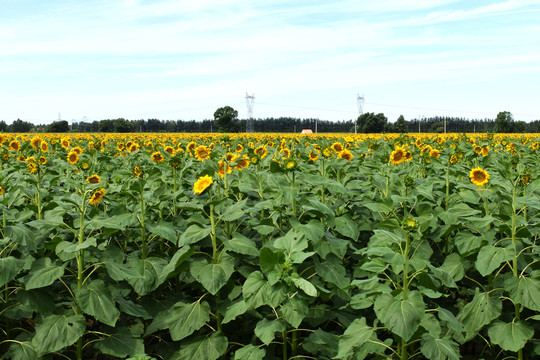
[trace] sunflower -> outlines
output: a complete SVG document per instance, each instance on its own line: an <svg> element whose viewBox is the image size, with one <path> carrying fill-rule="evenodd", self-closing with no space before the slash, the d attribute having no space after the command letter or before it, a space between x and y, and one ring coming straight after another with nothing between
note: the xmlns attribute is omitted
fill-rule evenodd
<svg viewBox="0 0 540 360"><path fill-rule="evenodd" d="M43 165L47 164L47 160L44 156L40 156L39 161L40 164Z"/></svg>
<svg viewBox="0 0 540 360"><path fill-rule="evenodd" d="M27 161L26 160L26 159L25 155L22 155L22 154L16 159L21 162Z"/></svg>
<svg viewBox="0 0 540 360"><path fill-rule="evenodd" d="M132 143L129 147L129 153L134 152L139 150L139 145L136 143Z"/></svg>
<svg viewBox="0 0 540 360"><path fill-rule="evenodd" d="M482 149L482 154L484 157L488 155L490 147L486 145L486 147L485 145Z"/></svg>
<svg viewBox="0 0 540 360"><path fill-rule="evenodd" d="M175 152L175 149L171 146L167 146L163 149L167 152L172 156L174 156Z"/></svg>
<svg viewBox="0 0 540 360"><path fill-rule="evenodd" d="M261 159L264 159L267 155L267 147L262 145L255 148L254 153L258 155Z"/></svg>
<svg viewBox="0 0 540 360"><path fill-rule="evenodd" d="M399 147L392 152L390 156L390 160L392 164L397 165L401 163L405 160L405 151L403 148Z"/></svg>
<svg viewBox="0 0 540 360"><path fill-rule="evenodd" d="M8 161L10 157L10 154L6 152L4 153L2 153L1 157L2 161Z"/></svg>
<svg viewBox="0 0 540 360"><path fill-rule="evenodd" d="M37 172L38 168L37 164L34 162L28 162L27 167L29 171L33 174L35 174Z"/></svg>
<svg viewBox="0 0 540 360"><path fill-rule="evenodd" d="M39 151L38 150L42 141L42 139L38 137L34 137L31 141L31 145L35 151Z"/></svg>
<svg viewBox="0 0 540 360"><path fill-rule="evenodd" d="M477 186L482 186L489 182L490 176L488 172L480 168L473 168L470 172L470 176L471 182Z"/></svg>
<svg viewBox="0 0 540 360"><path fill-rule="evenodd" d="M106 190L102 188L95 191L94 192L91 197L89 201L89 204L92 205L97 205L103 198L106 192Z"/></svg>
<svg viewBox="0 0 540 360"><path fill-rule="evenodd" d="M9 145L10 149L15 151L19 151L21 147L20 142L17 140L12 140Z"/></svg>
<svg viewBox="0 0 540 360"><path fill-rule="evenodd" d="M117 145L117 150L119 151L123 151L126 147L124 143L122 142L118 142Z"/></svg>
<svg viewBox="0 0 540 360"><path fill-rule="evenodd" d="M316 153L312 151L310 151L309 155L309 159L312 161L316 161L319 157L320 156Z"/></svg>
<svg viewBox="0 0 540 360"><path fill-rule="evenodd" d="M450 164L454 165L455 164L457 163L459 159L458 158L454 153L450 158L449 160Z"/></svg>
<svg viewBox="0 0 540 360"><path fill-rule="evenodd" d="M477 154L481 154L482 152L482 147L478 145L474 146L474 152Z"/></svg>
<svg viewBox="0 0 540 360"><path fill-rule="evenodd" d="M75 152L79 155L82 154L83 151L81 147L77 146L71 149L73 150L70 151Z"/></svg>
<svg viewBox="0 0 540 360"><path fill-rule="evenodd" d="M47 152L48 150L48 143L43 141L40 144L40 148L42 152Z"/></svg>
<svg viewBox="0 0 540 360"><path fill-rule="evenodd" d="M535 149L533 150L537 150L540 149L540 145L539 142L536 141L534 142L530 145L530 148Z"/></svg>
<svg viewBox="0 0 540 360"><path fill-rule="evenodd" d="M138 178L142 175L143 171L141 170L139 166L135 166L133 169L133 175Z"/></svg>
<svg viewBox="0 0 540 360"><path fill-rule="evenodd" d="M93 174L95 175L92 175L86 179L87 183L92 184L99 184L101 179L100 178L97 174Z"/></svg>
<svg viewBox="0 0 540 360"><path fill-rule="evenodd" d="M404 152L406 153L405 154L404 161L407 162L411 161L413 157L412 156L412 152L408 150Z"/></svg>
<svg viewBox="0 0 540 360"><path fill-rule="evenodd" d="M285 147L286 148L281 149L279 153L279 154L283 154L282 157L282 158L286 159L284 158L289 158L291 153L289 149Z"/></svg>
<svg viewBox="0 0 540 360"><path fill-rule="evenodd" d="M344 150L340 152L337 157L341 159L345 159L349 161L349 162L351 161L353 157L352 153L348 150Z"/></svg>
<svg viewBox="0 0 540 360"><path fill-rule="evenodd" d="M206 176L199 177L197 181L194 183L194 187L193 190L195 194L200 194L204 192L213 182L212 177L208 175L204 175Z"/></svg>
<svg viewBox="0 0 540 360"><path fill-rule="evenodd" d="M332 150L334 150L334 152L339 153L343 151L344 149L342 144L338 142L335 142L335 143L331 145Z"/></svg>
<svg viewBox="0 0 540 360"><path fill-rule="evenodd" d="M68 162L73 165L77 163L79 159L79 154L76 154L78 153L72 151L68 154L67 159Z"/></svg>
<svg viewBox="0 0 540 360"><path fill-rule="evenodd" d="M163 154L162 156L161 152L157 151L152 154L151 157L154 162L162 162L164 159Z"/></svg>
<svg viewBox="0 0 540 360"><path fill-rule="evenodd" d="M242 144L238 144L235 150L235 152L242 152L244 150L244 146Z"/></svg>
<svg viewBox="0 0 540 360"><path fill-rule="evenodd" d="M193 141L192 141L188 143L186 147L186 150L190 152L194 150L196 146L196 143Z"/></svg>
<svg viewBox="0 0 540 360"><path fill-rule="evenodd" d="M330 147L326 147L322 152L323 156L327 158L331 157L332 153L331 151L332 149Z"/></svg>
<svg viewBox="0 0 540 360"><path fill-rule="evenodd" d="M294 170L296 168L297 164L296 160L291 158L292 159L287 160L284 165L287 170Z"/></svg>
<svg viewBox="0 0 540 360"><path fill-rule="evenodd" d="M232 153L228 152L225 156L226 161L229 163L234 163L239 156Z"/></svg>
<svg viewBox="0 0 540 360"><path fill-rule="evenodd" d="M440 156L440 151L437 149L432 149L429 154L430 157L435 158L439 158Z"/></svg>
<svg viewBox="0 0 540 360"><path fill-rule="evenodd" d="M202 145L195 147L195 157L196 157L198 161L203 161L210 158L211 150L208 146Z"/></svg>
<svg viewBox="0 0 540 360"><path fill-rule="evenodd" d="M249 159L247 155L244 155L239 159L234 167L236 170L241 171L245 168L248 168L249 166Z"/></svg>
<svg viewBox="0 0 540 360"><path fill-rule="evenodd" d="M225 174L225 167L227 170L227 174L231 174L232 172L232 168L229 164L222 161L218 161L219 167L218 172L219 176L223 178Z"/></svg>
<svg viewBox="0 0 540 360"><path fill-rule="evenodd" d="M62 138L61 140L61 144L63 148L67 149L70 145L70 139L68 138Z"/></svg>
<svg viewBox="0 0 540 360"><path fill-rule="evenodd" d="M5 192L4 191L3 187L1 185L0 187L0 197L2 194L3 196Z"/></svg>
<svg viewBox="0 0 540 360"><path fill-rule="evenodd" d="M90 166L91 165L87 162L85 161L81 163L81 167L83 170L87 170Z"/></svg>

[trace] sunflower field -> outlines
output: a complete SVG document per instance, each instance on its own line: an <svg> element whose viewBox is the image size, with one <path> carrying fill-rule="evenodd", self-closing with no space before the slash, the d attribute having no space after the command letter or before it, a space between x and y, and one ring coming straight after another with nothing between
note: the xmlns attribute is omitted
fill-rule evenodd
<svg viewBox="0 0 540 360"><path fill-rule="evenodd" d="M0 359L128 359L133 360L388 359L540 359L540 261L538 241L540 234L540 135L531 134L308 135L244 134L0 134Z"/></svg>

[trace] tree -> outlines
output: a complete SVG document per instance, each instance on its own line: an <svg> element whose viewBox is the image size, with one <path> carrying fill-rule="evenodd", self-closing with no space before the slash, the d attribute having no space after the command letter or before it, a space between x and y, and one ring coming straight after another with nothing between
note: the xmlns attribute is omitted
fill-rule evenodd
<svg viewBox="0 0 540 360"><path fill-rule="evenodd" d="M382 113L377 114L371 113L365 113L360 115L357 120L357 124L359 132L366 133L382 133L384 130L387 123L387 117Z"/></svg>
<svg viewBox="0 0 540 360"><path fill-rule="evenodd" d="M47 132L56 133L62 133L69 132L70 130L69 124L67 120L62 120L58 121L55 121L47 126Z"/></svg>
<svg viewBox="0 0 540 360"><path fill-rule="evenodd" d="M499 112L495 120L494 127L494 132L497 133L509 133L513 131L513 122L514 120L512 114L508 111L502 111L504 112Z"/></svg>
<svg viewBox="0 0 540 360"><path fill-rule="evenodd" d="M235 109L229 106L225 106L217 109L214 113L214 124L218 127L220 132L232 132L236 129L235 122L237 121L238 113Z"/></svg>
<svg viewBox="0 0 540 360"><path fill-rule="evenodd" d="M132 130L132 124L124 119L125 118L119 118L113 121L113 123L114 131L118 133L124 133L131 132Z"/></svg>
<svg viewBox="0 0 540 360"><path fill-rule="evenodd" d="M403 115L400 115L394 125L394 129L393 130L397 133L404 133L408 132L408 128L407 124Z"/></svg>
<svg viewBox="0 0 540 360"><path fill-rule="evenodd" d="M20 119L16 119L18 120L13 121L9 128L10 131L16 133L24 133L29 132L35 127L32 123L24 121Z"/></svg>

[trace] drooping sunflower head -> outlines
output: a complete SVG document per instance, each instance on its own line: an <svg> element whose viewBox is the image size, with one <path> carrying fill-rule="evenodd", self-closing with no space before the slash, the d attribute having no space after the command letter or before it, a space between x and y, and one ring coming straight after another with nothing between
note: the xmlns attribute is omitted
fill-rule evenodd
<svg viewBox="0 0 540 360"><path fill-rule="evenodd" d="M478 167L479 168L473 168L470 172L470 176L471 182L477 186L482 186L489 182L490 176L488 172Z"/></svg>
<svg viewBox="0 0 540 360"><path fill-rule="evenodd" d="M143 174L143 171L141 170L139 166L135 166L133 169L133 175L138 178Z"/></svg>
<svg viewBox="0 0 540 360"><path fill-rule="evenodd" d="M160 162L164 161L164 157L162 153L158 151L152 154L151 157L154 162Z"/></svg>
<svg viewBox="0 0 540 360"><path fill-rule="evenodd" d="M29 171L33 174L35 174L37 172L38 168L37 164L34 162L28 162L27 167Z"/></svg>
<svg viewBox="0 0 540 360"><path fill-rule="evenodd" d="M350 151L345 149L339 153L337 157L341 159L345 159L349 161L350 163L351 159L352 161L353 155Z"/></svg>
<svg viewBox="0 0 540 360"><path fill-rule="evenodd" d="M42 139L39 137L34 137L31 141L31 145L35 151L39 151L38 150L40 147L40 143L41 145Z"/></svg>
<svg viewBox="0 0 540 360"><path fill-rule="evenodd" d="M194 150L196 146L196 143L193 141L192 141L188 143L186 147L186 150L190 152Z"/></svg>
<svg viewBox="0 0 540 360"><path fill-rule="evenodd" d="M97 174L93 174L95 175L92 175L86 179L87 183L92 184L99 184L101 179Z"/></svg>
<svg viewBox="0 0 540 360"><path fill-rule="evenodd" d="M106 192L106 190L102 188L95 191L94 192L91 197L89 201L90 206L91 205L96 205L100 203L103 198Z"/></svg>
<svg viewBox="0 0 540 360"><path fill-rule="evenodd" d="M175 151L174 147L170 146L167 146L163 149L167 152L172 156L174 156L175 152Z"/></svg>
<svg viewBox="0 0 540 360"><path fill-rule="evenodd" d="M77 163L79 159L79 154L78 154L75 152L72 151L68 153L67 160L69 163L73 165Z"/></svg>
<svg viewBox="0 0 540 360"><path fill-rule="evenodd" d="M204 175L206 176L199 177L197 181L194 183L194 187L193 190L195 194L200 194L204 192L211 184L212 186L213 181L212 177L208 175Z"/></svg>
<svg viewBox="0 0 540 360"><path fill-rule="evenodd" d="M458 158L456 155L457 154L452 154L449 160L450 164L454 165L455 164L457 163L459 159Z"/></svg>

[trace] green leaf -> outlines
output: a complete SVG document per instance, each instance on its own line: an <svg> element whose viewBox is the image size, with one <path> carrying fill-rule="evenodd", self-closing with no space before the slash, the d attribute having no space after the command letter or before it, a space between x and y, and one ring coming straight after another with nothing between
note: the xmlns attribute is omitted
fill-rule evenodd
<svg viewBox="0 0 540 360"><path fill-rule="evenodd" d="M145 351L143 339L132 333L129 328L123 327L122 328L118 328L111 334L102 338L102 340L97 342L94 344L95 348L102 352L104 354L124 358L128 356L133 356L137 354L143 354Z"/></svg>
<svg viewBox="0 0 540 360"><path fill-rule="evenodd" d="M282 272L282 266L285 262L285 256L283 252L278 251L274 252L269 247L263 247L260 252L259 261L260 267L263 272L267 275L271 284L275 284L280 280Z"/></svg>
<svg viewBox="0 0 540 360"><path fill-rule="evenodd" d="M200 283L214 296L227 282L234 271L234 258L224 252L219 259L219 263L208 263L206 259L191 262L190 271L194 278Z"/></svg>
<svg viewBox="0 0 540 360"><path fill-rule="evenodd" d="M363 316L362 318L354 320L345 331L343 335L339 338L338 352L335 358L338 359L349 359L353 355L355 350L366 342L374 333L374 329L366 324L366 320Z"/></svg>
<svg viewBox="0 0 540 360"><path fill-rule="evenodd" d="M480 249L475 265L477 270L479 271L482 276L486 276L490 274L495 270L498 269L501 263L510 260L514 257L514 252L511 246L506 248L491 246L493 245L486 245Z"/></svg>
<svg viewBox="0 0 540 360"><path fill-rule="evenodd" d="M519 276L521 277L509 277L504 283L505 288L509 291L510 297L515 303L520 304L534 311L540 311L540 281L536 278Z"/></svg>
<svg viewBox="0 0 540 360"><path fill-rule="evenodd" d="M9 359L16 360L39 360L38 356L36 352L29 341L21 341L17 342L14 342L10 344L9 350L6 355L7 355Z"/></svg>
<svg viewBox="0 0 540 360"><path fill-rule="evenodd" d="M459 348L458 344L451 339L447 337L441 338L436 338L429 334L424 334L422 337L420 351L425 355L427 359L434 360L457 360L461 359Z"/></svg>
<svg viewBox="0 0 540 360"><path fill-rule="evenodd" d="M215 332L202 338L199 337L182 345L180 350L174 353L170 360L215 360L222 356L226 352L228 345L228 341L226 337L217 332Z"/></svg>
<svg viewBox="0 0 540 360"><path fill-rule="evenodd" d="M448 327L449 328L459 333L465 332L465 330L463 326L457 319L453 314L453 313L446 309L439 307L437 309L438 311L438 315L440 320L446 322Z"/></svg>
<svg viewBox="0 0 540 360"><path fill-rule="evenodd" d="M262 360L264 359L267 351L251 344L249 344L239 349L235 352L234 360Z"/></svg>
<svg viewBox="0 0 540 360"><path fill-rule="evenodd" d="M257 270L249 275L243 285L242 291L244 299L248 305L256 309L257 308L263 305L268 305L276 308L286 297L286 293L282 286L276 285L272 286L264 279L264 275Z"/></svg>
<svg viewBox="0 0 540 360"><path fill-rule="evenodd" d="M465 273L464 264L463 266L463 261L459 254L455 253L452 253L446 257L444 262L440 268L446 272L452 277L454 281L460 281L464 277Z"/></svg>
<svg viewBox="0 0 540 360"><path fill-rule="evenodd" d="M308 295L314 297L316 297L318 294L317 290L314 285L307 280L301 277L300 277L296 274L298 276L291 276L291 278L294 283L298 288L302 290Z"/></svg>
<svg viewBox="0 0 540 360"><path fill-rule="evenodd" d="M166 265L164 266L159 274L159 283L162 283L169 278L169 275L175 271L179 264L180 264L191 256L193 252L189 246L184 246L177 250L176 252Z"/></svg>
<svg viewBox="0 0 540 360"><path fill-rule="evenodd" d="M34 262L30 271L28 275L24 277L24 279L26 290L29 290L44 287L50 285L64 274L65 264L61 266L56 265L52 263L51 259L47 257L44 257L39 259Z"/></svg>
<svg viewBox="0 0 540 360"><path fill-rule="evenodd" d="M109 290L105 285L104 281L100 279L96 279L85 285L77 294L77 299L80 306L84 313L94 316L98 320L112 327L114 327L120 315L120 313L116 307Z"/></svg>
<svg viewBox="0 0 540 360"><path fill-rule="evenodd" d="M432 314L430 313L426 313L420 324L421 327L428 331L428 333L432 336L436 338L439 338L441 334L441 327L439 322L436 317Z"/></svg>
<svg viewBox="0 0 540 360"><path fill-rule="evenodd" d="M342 289L346 287L350 284L350 280L346 276L346 270L339 259L335 255L331 254L326 257L322 263L317 260L319 259L314 259L315 270L320 277L325 281L332 284L336 285L338 288Z"/></svg>
<svg viewBox="0 0 540 360"><path fill-rule="evenodd" d="M457 288L457 286L454 280L450 274L441 267L442 268L437 268L428 264L428 267L438 280L440 280L443 285L452 288Z"/></svg>
<svg viewBox="0 0 540 360"><path fill-rule="evenodd" d="M478 287L476 290L475 295L472 301L465 305L457 317L457 318L463 325L467 333L467 338L470 339L475 336L482 327L488 324L494 319L498 318L501 314L502 308L502 303L498 296L490 296L489 293L480 293Z"/></svg>
<svg viewBox="0 0 540 360"><path fill-rule="evenodd" d="M309 309L305 301L296 296L291 298L282 306L281 310L283 314L283 319L295 328L298 328L302 321L307 315L309 311Z"/></svg>
<svg viewBox="0 0 540 360"><path fill-rule="evenodd" d="M254 333L265 345L269 345L273 341L275 337L275 332L281 332L285 331L286 327L284 323L280 319L270 320L264 318L258 322L255 328Z"/></svg>
<svg viewBox="0 0 540 360"><path fill-rule="evenodd" d="M163 279L160 276L163 270L168 263L166 260L154 257L149 257L145 259L139 259L136 254L128 258L127 265L132 271L138 274L138 277L126 279L127 281L139 295L145 295L154 290L160 285Z"/></svg>
<svg viewBox="0 0 540 360"><path fill-rule="evenodd" d="M301 252L308 247L308 243L306 238L304 234L300 233L293 229L291 229L286 235L275 240L274 245L275 248L285 250L289 255L296 252Z"/></svg>
<svg viewBox="0 0 540 360"><path fill-rule="evenodd" d="M15 278L24 267L25 261L16 258L12 256L9 256L4 258L0 258L0 286L3 286Z"/></svg>
<svg viewBox="0 0 540 360"><path fill-rule="evenodd" d="M504 350L516 352L524 347L529 340L533 337L535 330L523 321L521 321L506 323L496 320L488 329L488 334L492 343L499 345Z"/></svg>
<svg viewBox="0 0 540 360"><path fill-rule="evenodd" d="M153 318L145 308L139 304L135 304L132 300L127 300L120 296L115 299L119 305L120 309L123 313L148 320Z"/></svg>
<svg viewBox="0 0 540 360"><path fill-rule="evenodd" d="M225 312L222 322L222 324L225 324L235 319L240 315L244 314L249 308L248 304L243 300L239 301L237 301L230 305Z"/></svg>
<svg viewBox="0 0 540 360"><path fill-rule="evenodd" d="M185 232L180 236L179 243L178 245L181 246L197 243L199 241L203 239L211 233L212 229L209 227L202 227L198 225L194 224L187 228Z"/></svg>
<svg viewBox="0 0 540 360"><path fill-rule="evenodd" d="M176 303L171 309L165 310L159 313L147 329L145 336L161 329L168 328L172 338L175 342L181 340L192 334L194 331L198 330L206 324L210 318L210 307L208 303L204 301L202 302L197 301L191 304L187 304L180 302Z"/></svg>
<svg viewBox="0 0 540 360"><path fill-rule="evenodd" d="M342 235L352 239L357 240L360 234L358 228L357 222L352 219L349 215L342 215L334 219L334 224L333 229Z"/></svg>
<svg viewBox="0 0 540 360"><path fill-rule="evenodd" d="M235 233L233 238L229 240L225 240L224 243L225 248L230 251L233 252L245 255L255 256L259 256L259 250L256 245L254 241L238 233Z"/></svg>
<svg viewBox="0 0 540 360"><path fill-rule="evenodd" d="M402 338L406 341L410 339L418 328L424 316L425 306L420 292L416 291L412 291L407 296L407 300L399 299L395 299L392 295L387 293L379 295L375 301L374 308L377 316L388 329Z"/></svg>
<svg viewBox="0 0 540 360"><path fill-rule="evenodd" d="M472 254L481 247L485 240L482 236L478 236L471 233L465 232L460 232L455 236L454 242L460 254L464 256L467 256Z"/></svg>
<svg viewBox="0 0 540 360"><path fill-rule="evenodd" d="M32 347L35 349L39 356L61 350L73 344L83 335L86 328L86 321L83 315L49 315L36 325L36 331L33 339L32 340Z"/></svg>
<svg viewBox="0 0 540 360"><path fill-rule="evenodd" d="M109 260L104 262L108 274L113 280L118 281L140 279L142 279L142 276L135 267L135 269L122 263L113 260Z"/></svg>
<svg viewBox="0 0 540 360"><path fill-rule="evenodd" d="M292 227L298 231L304 234L307 239L311 241L316 242L323 238L325 231L325 227L323 223L317 220L311 220L306 224L302 224L296 219L292 218L290 221Z"/></svg>
<svg viewBox="0 0 540 360"><path fill-rule="evenodd" d="M175 245L178 241L178 235L172 223L164 221L165 220L161 220L156 224L151 223L146 225L146 227L150 233L151 233L169 241Z"/></svg>
<svg viewBox="0 0 540 360"><path fill-rule="evenodd" d="M245 199L235 203L231 206L228 206L225 211L222 215L222 219L229 222L234 221L238 219L244 215L245 213L244 209L246 205L247 199Z"/></svg>
<svg viewBox="0 0 540 360"><path fill-rule="evenodd" d="M302 347L306 350L313 355L323 355L327 358L334 358L337 353L338 349L338 341L342 337L332 333L326 332L320 329L316 329L315 331L311 332L309 336L303 340Z"/></svg>

